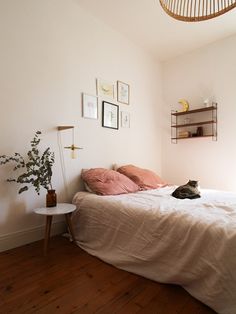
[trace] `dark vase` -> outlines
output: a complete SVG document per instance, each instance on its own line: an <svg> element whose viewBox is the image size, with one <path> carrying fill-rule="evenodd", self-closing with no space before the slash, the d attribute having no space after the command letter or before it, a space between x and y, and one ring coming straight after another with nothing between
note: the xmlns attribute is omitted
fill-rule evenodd
<svg viewBox="0 0 236 314"><path fill-rule="evenodd" d="M55 190L48 190L46 196L46 207L55 207L57 204L57 194L56 196Z"/></svg>
<svg viewBox="0 0 236 314"><path fill-rule="evenodd" d="M197 127L197 136L203 136L203 127L199 126L201 127Z"/></svg>

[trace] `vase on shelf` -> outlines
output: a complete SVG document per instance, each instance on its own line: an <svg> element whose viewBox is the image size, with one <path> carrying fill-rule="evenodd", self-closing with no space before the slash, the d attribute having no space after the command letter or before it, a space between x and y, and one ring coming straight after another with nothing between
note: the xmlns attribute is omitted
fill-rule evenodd
<svg viewBox="0 0 236 314"><path fill-rule="evenodd" d="M203 127L199 126L201 127L197 127L197 136L203 136Z"/></svg>
<svg viewBox="0 0 236 314"><path fill-rule="evenodd" d="M55 190L48 190L46 196L46 207L55 207L57 204L57 196Z"/></svg>

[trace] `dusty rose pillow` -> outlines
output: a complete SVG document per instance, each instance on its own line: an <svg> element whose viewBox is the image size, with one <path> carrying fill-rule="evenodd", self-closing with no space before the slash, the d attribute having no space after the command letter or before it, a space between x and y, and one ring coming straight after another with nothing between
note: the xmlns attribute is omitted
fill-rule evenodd
<svg viewBox="0 0 236 314"><path fill-rule="evenodd" d="M117 169L118 172L126 176L139 186L141 190L146 190L159 188L167 185L159 176L152 171L150 170L140 168L133 165L126 165Z"/></svg>
<svg viewBox="0 0 236 314"><path fill-rule="evenodd" d="M136 192L139 190L139 186L137 185L126 176L115 171L102 168L93 168L82 172L82 178L89 187L93 192L102 195L114 195L130 193Z"/></svg>

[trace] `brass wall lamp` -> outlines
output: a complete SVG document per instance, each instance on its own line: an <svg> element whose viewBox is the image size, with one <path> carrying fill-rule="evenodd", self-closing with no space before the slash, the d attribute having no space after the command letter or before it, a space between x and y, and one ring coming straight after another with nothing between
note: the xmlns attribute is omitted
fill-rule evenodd
<svg viewBox="0 0 236 314"><path fill-rule="evenodd" d="M58 126L58 131L63 131L68 129L72 129L72 144L69 146L63 147L66 149L70 149L71 151L71 157L72 159L76 159L77 157L77 150L81 149L83 148L75 146L75 142L74 139L75 141L74 131L75 127L73 126Z"/></svg>

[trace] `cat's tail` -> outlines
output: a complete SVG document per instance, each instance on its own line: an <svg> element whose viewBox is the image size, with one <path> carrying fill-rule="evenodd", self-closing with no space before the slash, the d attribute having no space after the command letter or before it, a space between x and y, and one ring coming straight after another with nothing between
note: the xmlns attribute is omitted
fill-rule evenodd
<svg viewBox="0 0 236 314"><path fill-rule="evenodd" d="M198 194L193 194L195 195L191 195L187 198L192 199L196 199L202 197Z"/></svg>

